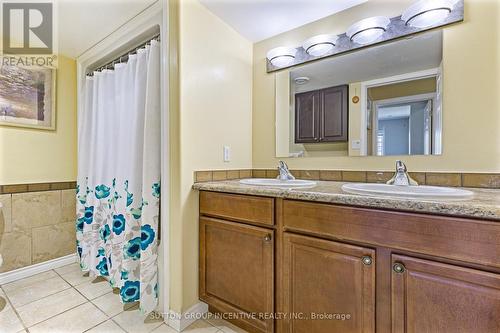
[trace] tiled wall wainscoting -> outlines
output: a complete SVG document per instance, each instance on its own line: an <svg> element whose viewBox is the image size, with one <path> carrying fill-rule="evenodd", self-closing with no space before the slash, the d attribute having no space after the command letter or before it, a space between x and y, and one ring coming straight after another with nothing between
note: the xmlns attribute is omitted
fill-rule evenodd
<svg viewBox="0 0 500 333"><path fill-rule="evenodd" d="M5 193L7 185L4 185L0 200L3 206L0 215L0 253L3 258L3 264L0 268L0 273L28 266L75 253L76 249L75 228L76 208L75 189L46 190L26 192L19 192L24 185L17 185L11 188L13 193Z"/></svg>
<svg viewBox="0 0 500 333"><path fill-rule="evenodd" d="M486 188L500 188L500 173L460 173L410 172L410 175L421 185L463 187ZM394 175L394 171L352 171L330 170L290 170L295 177L301 179L331 181L356 182L381 183L385 183ZM196 182L216 181L249 178L275 178L279 175L277 169L245 169L243 170L224 170L202 171L195 171L194 178Z"/></svg>

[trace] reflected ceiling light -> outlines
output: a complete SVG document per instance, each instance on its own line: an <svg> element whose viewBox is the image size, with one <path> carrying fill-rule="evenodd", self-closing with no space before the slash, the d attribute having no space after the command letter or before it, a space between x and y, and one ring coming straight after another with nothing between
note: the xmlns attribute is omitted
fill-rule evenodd
<svg viewBox="0 0 500 333"><path fill-rule="evenodd" d="M298 77L294 79L295 83L298 85L302 85L307 83L311 80L309 79L311 78L303 76L305 77Z"/></svg>
<svg viewBox="0 0 500 333"><path fill-rule="evenodd" d="M321 56L326 54L333 49L338 38L339 37L335 35L325 34L321 34L308 39L303 43L303 47L306 52L310 55L315 56Z"/></svg>
<svg viewBox="0 0 500 333"><path fill-rule="evenodd" d="M267 54L267 58L271 63L273 66L280 67L284 67L289 65L293 63L295 59L295 55L297 51L295 48L289 47L276 47L278 48L271 49Z"/></svg>
<svg viewBox="0 0 500 333"><path fill-rule="evenodd" d="M378 39L386 31L387 27L390 23L390 19L386 17L380 16L364 19L355 23L348 28L346 35L354 42L360 44L367 44L372 42Z"/></svg>
<svg viewBox="0 0 500 333"><path fill-rule="evenodd" d="M456 1L452 0L422 0L415 3L406 9L402 15L401 18L407 25L418 28L425 28L441 22L450 14Z"/></svg>

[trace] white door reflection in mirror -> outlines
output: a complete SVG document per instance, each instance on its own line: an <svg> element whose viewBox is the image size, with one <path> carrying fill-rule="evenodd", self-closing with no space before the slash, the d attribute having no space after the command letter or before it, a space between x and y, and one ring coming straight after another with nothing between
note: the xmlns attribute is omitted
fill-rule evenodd
<svg viewBox="0 0 500 333"><path fill-rule="evenodd" d="M373 155L380 156L409 155L427 155L431 153L433 100L435 99L435 94L427 94L376 101L372 104L374 109L372 123L373 131Z"/></svg>
<svg viewBox="0 0 500 333"><path fill-rule="evenodd" d="M438 87L439 67L428 70L365 82L361 82L361 94L364 101L361 105L361 123L366 125L360 126L361 130L359 134L361 141L361 156L390 156L413 155L425 155L436 154L435 147L441 145L433 143L441 136L442 107L438 101Z"/></svg>

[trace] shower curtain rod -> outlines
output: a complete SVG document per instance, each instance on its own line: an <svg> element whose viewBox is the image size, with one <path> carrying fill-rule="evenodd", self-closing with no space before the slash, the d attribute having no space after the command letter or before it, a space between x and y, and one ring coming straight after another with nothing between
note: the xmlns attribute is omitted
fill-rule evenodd
<svg viewBox="0 0 500 333"><path fill-rule="evenodd" d="M140 43L139 45L132 48L122 54L118 57L117 57L113 60L105 64L87 72L86 76L93 76L95 71L100 72L103 70L108 69L112 69L115 64L123 63L127 62L130 55L137 53L138 50L150 44L152 40L160 41L160 33L158 33L148 38L147 41Z"/></svg>

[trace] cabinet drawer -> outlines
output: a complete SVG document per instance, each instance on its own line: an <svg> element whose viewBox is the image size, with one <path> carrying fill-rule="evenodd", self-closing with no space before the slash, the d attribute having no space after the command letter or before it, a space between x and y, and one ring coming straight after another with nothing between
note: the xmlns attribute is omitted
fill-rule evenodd
<svg viewBox="0 0 500 333"><path fill-rule="evenodd" d="M274 225L274 199L272 198L222 193L202 191L200 194L200 214L233 220L265 225Z"/></svg>
<svg viewBox="0 0 500 333"><path fill-rule="evenodd" d="M368 209L289 200L284 200L283 208L284 224L286 230L312 234L357 242L365 243L440 257L500 268L500 224L495 222L449 217Z"/></svg>

